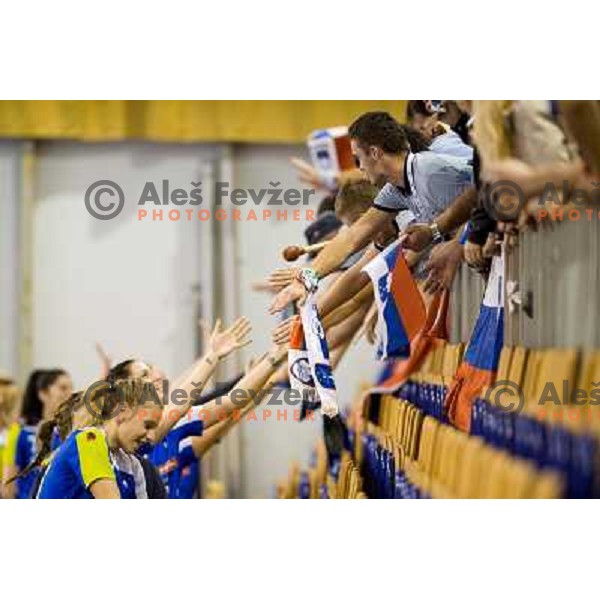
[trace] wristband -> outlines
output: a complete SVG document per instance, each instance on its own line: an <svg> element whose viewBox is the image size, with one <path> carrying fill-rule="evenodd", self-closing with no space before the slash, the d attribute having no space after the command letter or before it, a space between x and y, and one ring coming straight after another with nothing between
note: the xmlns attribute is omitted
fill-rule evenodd
<svg viewBox="0 0 600 600"><path fill-rule="evenodd" d="M309 292L317 290L319 278L314 269L310 268L304 268L299 271L297 275L297 279L304 285L305 289Z"/></svg>
<svg viewBox="0 0 600 600"><path fill-rule="evenodd" d="M429 227L432 234L432 240L434 244L442 243L445 239L444 235L440 232L439 227L437 223L433 222Z"/></svg>

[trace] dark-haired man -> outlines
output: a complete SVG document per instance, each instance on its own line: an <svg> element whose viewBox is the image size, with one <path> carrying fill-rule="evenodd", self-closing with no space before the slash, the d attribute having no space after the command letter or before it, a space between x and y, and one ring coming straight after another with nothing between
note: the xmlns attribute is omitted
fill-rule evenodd
<svg viewBox="0 0 600 600"><path fill-rule="evenodd" d="M279 312L287 303L303 298L306 292L316 289L319 280L337 268L351 254L363 248L374 239L375 235L399 215L403 218L400 226L404 240L404 247L418 252L449 237L455 229L468 220L475 198L472 182L472 168L463 160L426 151L414 154L410 151L404 128L390 114L383 112L370 112L362 115L349 128L353 153L358 167L374 185L384 185L371 208L352 226L340 232L320 254L310 267L299 271L298 279L279 293L271 305L271 312ZM406 226L411 221L418 223Z"/></svg>

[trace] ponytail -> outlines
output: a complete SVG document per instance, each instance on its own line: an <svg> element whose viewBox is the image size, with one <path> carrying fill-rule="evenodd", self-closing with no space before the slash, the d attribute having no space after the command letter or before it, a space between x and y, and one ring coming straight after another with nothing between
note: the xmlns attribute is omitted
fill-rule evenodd
<svg viewBox="0 0 600 600"><path fill-rule="evenodd" d="M6 482L11 483L17 479L28 475L36 469L42 466L44 462L50 455L52 451L52 440L55 429L58 433L62 443L71 431L73 410L76 408L83 396L82 392L77 392L72 394L70 398L61 404L57 409L52 418L43 421L38 425L37 440L38 450L33 460L19 473Z"/></svg>

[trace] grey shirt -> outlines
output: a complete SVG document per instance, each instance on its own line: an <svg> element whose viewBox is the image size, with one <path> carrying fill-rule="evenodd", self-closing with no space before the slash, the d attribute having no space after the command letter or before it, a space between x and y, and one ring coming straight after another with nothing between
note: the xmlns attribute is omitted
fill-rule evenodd
<svg viewBox="0 0 600 600"><path fill-rule="evenodd" d="M473 183L473 171L472 166L462 159L427 151L415 154L409 153L406 160L404 176L405 180L404 189L388 183L383 187L374 201L374 207L391 212L410 211L418 222L425 223L430 223Z"/></svg>

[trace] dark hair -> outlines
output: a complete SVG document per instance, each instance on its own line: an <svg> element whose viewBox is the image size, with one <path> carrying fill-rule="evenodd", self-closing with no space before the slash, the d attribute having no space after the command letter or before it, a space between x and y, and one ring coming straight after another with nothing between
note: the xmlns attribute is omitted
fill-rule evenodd
<svg viewBox="0 0 600 600"><path fill-rule="evenodd" d="M115 365L109 370L106 380L113 383L118 380L127 379L130 377L131 371L131 367L136 361L136 359L128 359Z"/></svg>
<svg viewBox="0 0 600 600"><path fill-rule="evenodd" d="M69 374L61 369L52 369L50 370L35 370L30 375L24 392L22 412L22 417L26 425L37 425L42 418L43 412L43 406L39 396L40 392L47 389L53 385L59 377Z"/></svg>
<svg viewBox="0 0 600 600"><path fill-rule="evenodd" d="M412 127L408 125L402 125L404 130L412 153L416 153L425 151L429 150L430 143L424 135L419 131Z"/></svg>
<svg viewBox="0 0 600 600"><path fill-rule="evenodd" d="M305 237L309 245L315 244L323 241L328 236L336 232L341 228L342 224L333 211L328 211L323 213L306 228L304 232Z"/></svg>
<svg viewBox="0 0 600 600"><path fill-rule="evenodd" d="M418 115L425 116L431 116L432 113L427 106L424 100L408 100L406 108L406 120L410 122Z"/></svg>
<svg viewBox="0 0 600 600"><path fill-rule="evenodd" d="M319 204L317 210L316 216L318 217L322 214L326 212L330 212L334 211L335 201L336 197L335 194L329 194L322 199Z"/></svg>
<svg viewBox="0 0 600 600"><path fill-rule="evenodd" d="M386 154L399 154L409 149L406 133L402 125L387 112L376 111L378 112L368 112L362 115L353 122L349 128L349 133L350 137L356 139L360 145L364 147L371 146L376 146L382 149Z"/></svg>

